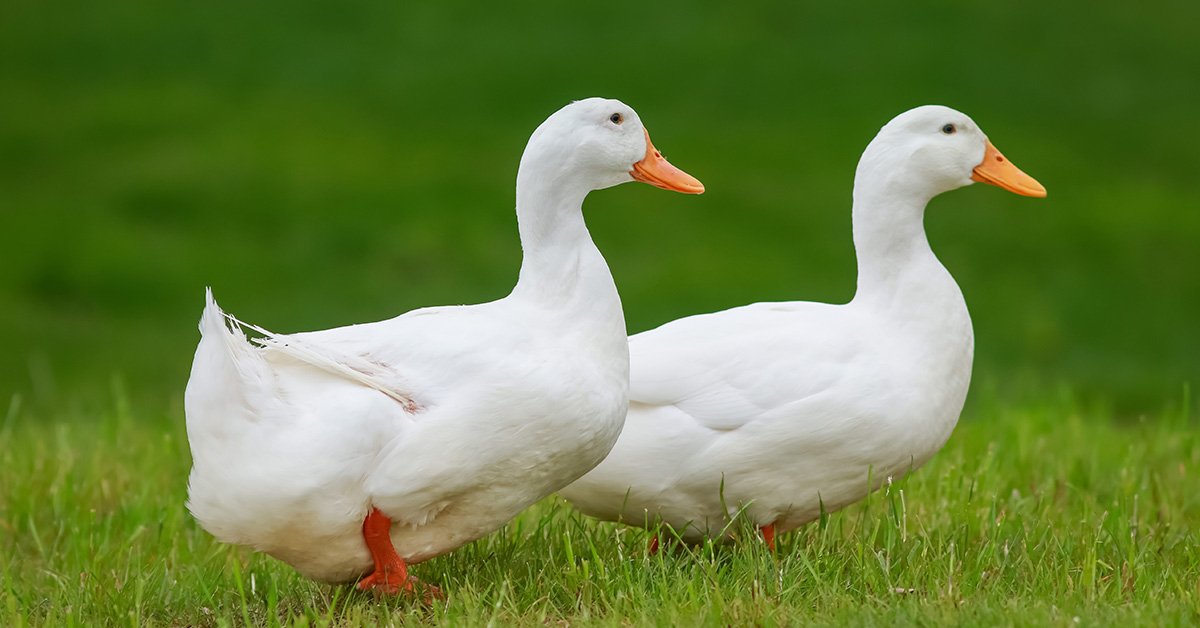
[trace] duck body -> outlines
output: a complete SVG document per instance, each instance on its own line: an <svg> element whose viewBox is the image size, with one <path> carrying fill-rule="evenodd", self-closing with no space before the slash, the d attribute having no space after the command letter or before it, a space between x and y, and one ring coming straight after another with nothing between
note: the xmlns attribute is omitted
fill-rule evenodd
<svg viewBox="0 0 1200 628"><path fill-rule="evenodd" d="M932 289L943 301L941 325L926 324L902 306L887 310L856 301L841 306L815 303L759 303L712 314L682 319L630 338L633 384L629 414L619 444L602 464L560 493L587 515L633 523L663 521L690 541L733 533L729 523L739 511L757 526L773 525L781 533L854 502L881 483L923 465L944 443L956 424L969 385L973 347L972 327L961 295L947 273ZM938 307L938 302L923 302L909 307Z"/></svg>
<svg viewBox="0 0 1200 628"><path fill-rule="evenodd" d="M859 273L855 298L843 305L802 302L760 303L677 320L630 338L631 364L630 406L623 434L604 462L559 493L587 515L639 526L666 523L687 541L732 536L737 513L762 529L766 540L859 500L875 488L925 464L949 438L964 404L972 371L973 329L960 288L931 250L923 228L924 207L936 194L972 183L972 170L995 150L966 115L935 105L910 111L886 125L864 153L855 176L853 222Z"/></svg>
<svg viewBox="0 0 1200 628"><path fill-rule="evenodd" d="M279 335L237 321L220 310L210 292L200 324L201 334L185 396L187 429L193 457L188 507L200 524L221 541L252 547L282 560L313 579L338 583L375 571L358 585L388 593L414 589L406 565L440 555L493 531L528 506L582 475L608 453L619 435L628 405L628 347L621 303L609 270L585 226L580 205L590 191L635 179L682 191L703 191L698 182L672 167L654 150L635 113L617 100L589 99L566 106L537 128L525 150L517 178L517 216L524 256L517 285L507 297L484 304L419 309L385 321L299 334ZM263 337L248 341L241 328L255 328Z"/></svg>
<svg viewBox="0 0 1200 628"><path fill-rule="evenodd" d="M399 555L411 564L436 556L492 532L529 505L583 474L607 455L621 429L627 402L627 355L621 326L597 334L581 333L552 312L504 300L476 306L418 310L388 321L276 339L265 347L251 346L239 331L227 327L215 303L210 302L187 396L189 437L195 458L189 485L189 508L211 533L224 542L250 546L279 558L313 579L335 582L353 580L369 570L372 560L359 529L372 505L393 517L391 539ZM405 403L317 366L292 351L297 342L331 356L351 356L388 367L378 383L421 392ZM541 339L552 332L557 339L553 344Z"/></svg>

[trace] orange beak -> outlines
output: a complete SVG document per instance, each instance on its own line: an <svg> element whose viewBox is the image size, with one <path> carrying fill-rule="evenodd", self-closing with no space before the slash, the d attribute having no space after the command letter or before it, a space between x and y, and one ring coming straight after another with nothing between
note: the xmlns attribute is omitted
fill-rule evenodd
<svg viewBox="0 0 1200 628"><path fill-rule="evenodd" d="M646 151L644 158L633 165L630 175L634 180L642 182L664 189L689 194L701 194L706 190L700 181L669 163L653 145L648 133L645 129Z"/></svg>
<svg viewBox="0 0 1200 628"><path fill-rule="evenodd" d="M974 168L971 179L975 181L994 185L1019 195L1042 198L1047 195L1046 189L1036 180L1022 171L1005 158L994 146L990 141L986 141L985 154L982 162Z"/></svg>

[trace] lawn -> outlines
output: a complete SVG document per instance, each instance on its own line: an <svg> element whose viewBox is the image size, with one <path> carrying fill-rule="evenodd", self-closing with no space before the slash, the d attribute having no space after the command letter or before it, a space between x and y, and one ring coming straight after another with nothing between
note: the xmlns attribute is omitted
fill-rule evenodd
<svg viewBox="0 0 1200 628"><path fill-rule="evenodd" d="M930 464L861 503L782 537L774 556L757 540L646 555L647 532L584 519L556 498L546 500L494 535L414 568L414 574L447 590L448 600L428 608L408 601L377 600L352 588L311 584L274 559L215 543L182 508L189 457L180 415L137 416L117 397L113 407L77 416L27 416L13 408L0 431L0 476L23 480L0 485L0 625L294 625L425 624L720 625L964 623L982 625L1186 625L1200 621L1200 425L1177 404L1134 422L1117 422L1105 408L1090 408L1065 398L1021 409L987 401Z"/></svg>
<svg viewBox="0 0 1200 628"><path fill-rule="evenodd" d="M1175 624L1200 623L1200 464L1195 387L1200 381L1200 188L1196 186L1200 55L1200 4L1172 0L1074 5L1028 0L974 5L943 0L849 8L843 3L670 2L631 6L469 2L309 5L272 1L175 3L8 0L0 20L0 625L362 623L783 624ZM868 500L785 538L774 556L754 542L645 556L647 533L589 521L550 498L496 534L415 569L450 593L447 604L424 608L306 582L273 560L213 543L183 509L189 460L181 404L205 285L234 315L282 332L382 319L418 306L487 301L508 293L520 262L511 191L519 154L534 126L569 100L594 95L618 97L637 109L671 161L705 181L707 193L689 198L634 185L594 193L585 205L590 230L614 271L631 333L683 316L764 300L846 301L855 286L849 195L856 158L879 127L902 110L926 103L948 104L970 114L1008 157L1047 186L1049 198L1034 201L978 185L934 199L926 220L931 244L963 289L977 331L975 380L959 429L928 466Z"/></svg>

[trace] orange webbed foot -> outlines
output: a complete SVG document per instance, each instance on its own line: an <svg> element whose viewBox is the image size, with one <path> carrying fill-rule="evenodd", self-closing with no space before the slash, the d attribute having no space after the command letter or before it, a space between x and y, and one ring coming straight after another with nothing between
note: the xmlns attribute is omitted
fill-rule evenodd
<svg viewBox="0 0 1200 628"><path fill-rule="evenodd" d="M760 527L760 532L765 543L771 552L775 552L776 548L775 541L775 526L773 523Z"/></svg>
<svg viewBox="0 0 1200 628"><path fill-rule="evenodd" d="M371 591L380 595L419 594L427 604L446 597L438 587L424 583L409 575L405 561L396 552L390 540L391 520L375 507L366 516L363 525L363 536L375 564L375 571L358 581L357 588L364 591Z"/></svg>
<svg viewBox="0 0 1200 628"><path fill-rule="evenodd" d="M436 600L445 600L445 595L441 589L433 585L425 583L412 576L399 577L392 572L380 572L376 571L362 579L356 585L359 590L368 591L381 596L419 595L425 603L431 603Z"/></svg>
<svg viewBox="0 0 1200 628"><path fill-rule="evenodd" d="M647 554L650 556L654 556L658 554L660 550L660 542L659 537L656 535L651 537L648 543L647 548Z"/></svg>

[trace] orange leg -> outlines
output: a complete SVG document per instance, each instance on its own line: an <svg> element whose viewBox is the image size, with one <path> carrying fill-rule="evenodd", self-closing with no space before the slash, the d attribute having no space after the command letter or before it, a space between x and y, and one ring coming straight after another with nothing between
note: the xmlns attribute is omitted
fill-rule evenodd
<svg viewBox="0 0 1200 628"><path fill-rule="evenodd" d="M376 508L372 508L363 522L362 534L373 559L375 567L374 572L359 581L357 587L362 590L369 590L379 593L393 595L403 592L414 592L418 580L408 575L407 565L395 550L390 538L391 520ZM427 586L426 598L442 597L441 592L435 587Z"/></svg>
<svg viewBox="0 0 1200 628"><path fill-rule="evenodd" d="M775 551L775 527L773 523L760 527L760 531L765 542L769 549L773 552Z"/></svg>
<svg viewBox="0 0 1200 628"><path fill-rule="evenodd" d="M660 543L659 539L657 535L652 536L648 544L647 551L647 555L653 556L657 554L660 550Z"/></svg>

